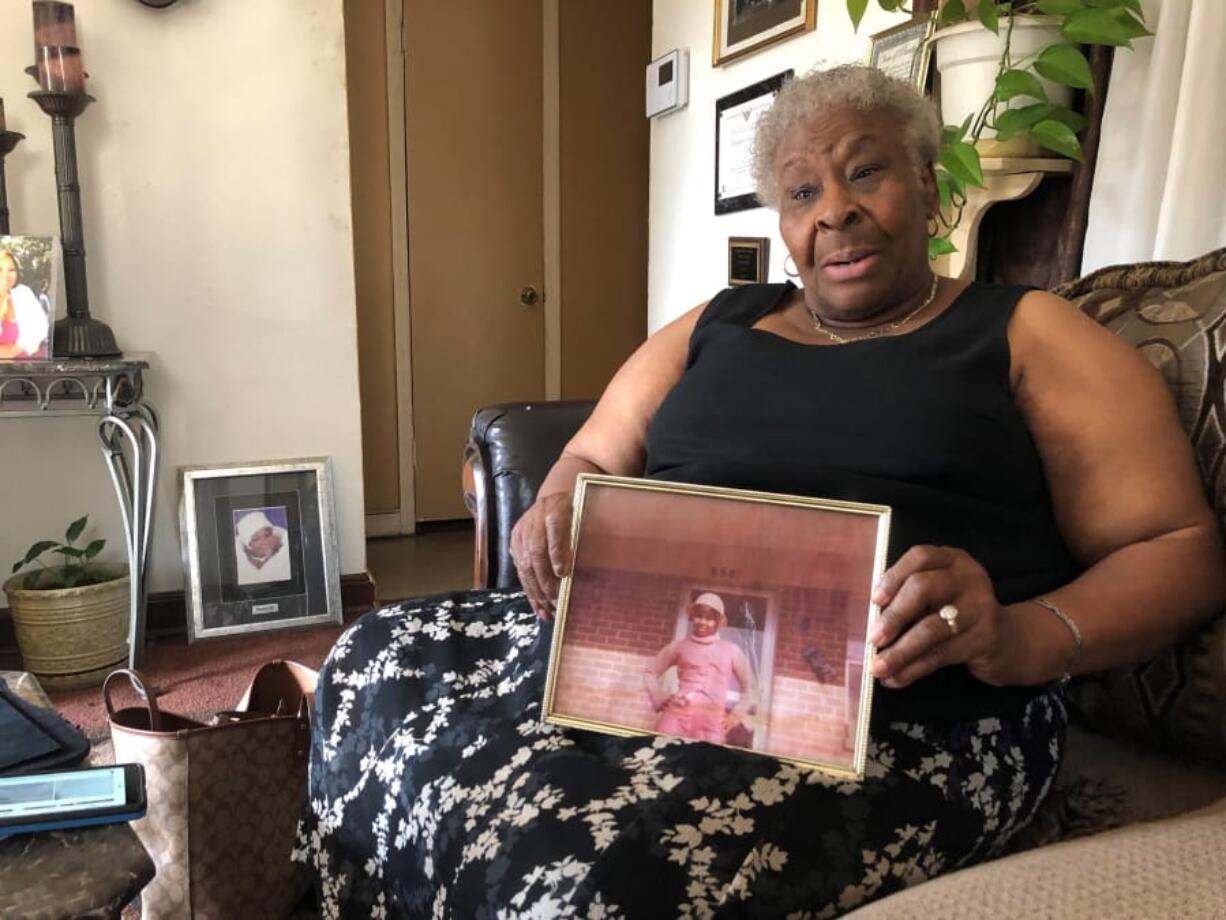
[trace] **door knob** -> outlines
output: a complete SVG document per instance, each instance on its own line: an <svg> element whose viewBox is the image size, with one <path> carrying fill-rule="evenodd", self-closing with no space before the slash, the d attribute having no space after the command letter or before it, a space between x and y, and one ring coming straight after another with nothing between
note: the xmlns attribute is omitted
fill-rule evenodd
<svg viewBox="0 0 1226 920"><path fill-rule="evenodd" d="M529 285L522 288L519 297L520 303L525 306L533 306L540 300L540 296L534 286Z"/></svg>

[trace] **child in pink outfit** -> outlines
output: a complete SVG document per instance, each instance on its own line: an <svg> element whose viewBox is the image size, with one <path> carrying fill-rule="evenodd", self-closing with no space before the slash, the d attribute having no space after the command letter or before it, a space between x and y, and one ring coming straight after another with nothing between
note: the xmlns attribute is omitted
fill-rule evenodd
<svg viewBox="0 0 1226 920"><path fill-rule="evenodd" d="M665 646L645 669L644 681L653 706L661 715L655 729L660 733L724 744L729 729L741 722L754 697L753 676L746 657L736 644L719 636L719 630L727 621L722 600L718 595L709 592L701 595L690 605L690 635ZM664 672L676 665L679 685L676 693L666 696L661 683ZM741 691L740 700L730 713L725 710L725 701L734 675Z"/></svg>

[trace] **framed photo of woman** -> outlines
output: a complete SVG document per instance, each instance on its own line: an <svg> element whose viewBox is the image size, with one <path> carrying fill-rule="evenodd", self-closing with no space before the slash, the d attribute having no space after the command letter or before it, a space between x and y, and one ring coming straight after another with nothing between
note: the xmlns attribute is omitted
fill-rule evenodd
<svg viewBox="0 0 1226 920"><path fill-rule="evenodd" d="M339 567L330 462L326 457L276 462L183 468L180 510L182 544L188 580L188 641L209 637L342 622L339 582Z"/></svg>
<svg viewBox="0 0 1226 920"><path fill-rule="evenodd" d="M55 317L57 250L54 237L17 236L0 236L0 361L44 360L51 357L52 332Z"/></svg>
<svg viewBox="0 0 1226 920"><path fill-rule="evenodd" d="M546 722L622 735L655 734L698 740L767 755L842 776L863 776L872 693L870 630L878 613L870 599L872 586L884 570L891 509L882 506L583 473L577 482L574 518L574 565L561 587L543 707Z"/></svg>
<svg viewBox="0 0 1226 920"><path fill-rule="evenodd" d="M796 34L814 30L816 22L816 0L714 0L715 17L713 39L712 66L719 66L762 49Z"/></svg>

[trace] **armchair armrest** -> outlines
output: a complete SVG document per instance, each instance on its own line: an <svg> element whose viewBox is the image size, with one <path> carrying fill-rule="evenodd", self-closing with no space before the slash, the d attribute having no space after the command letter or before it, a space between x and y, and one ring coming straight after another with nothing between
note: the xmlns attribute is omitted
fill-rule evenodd
<svg viewBox="0 0 1226 920"><path fill-rule="evenodd" d="M474 583L475 588L515 589L520 586L509 551L510 533L516 521L534 502L539 486L567 443L591 414L595 401L572 401L505 403L482 408L475 412L463 458L462 477L465 504L475 520Z"/></svg>

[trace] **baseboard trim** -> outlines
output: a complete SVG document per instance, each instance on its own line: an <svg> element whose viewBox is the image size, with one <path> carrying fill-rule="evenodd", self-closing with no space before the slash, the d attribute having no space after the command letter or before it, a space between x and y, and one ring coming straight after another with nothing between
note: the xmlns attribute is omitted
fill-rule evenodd
<svg viewBox="0 0 1226 920"><path fill-rule="evenodd" d="M147 603L146 619L148 636L158 638L180 638L186 636L187 604L184 590L150 593ZM376 586L369 573L341 575L340 583L343 614L346 622L374 607L376 603ZM17 669L20 665L10 611L6 608L0 608L0 669Z"/></svg>

